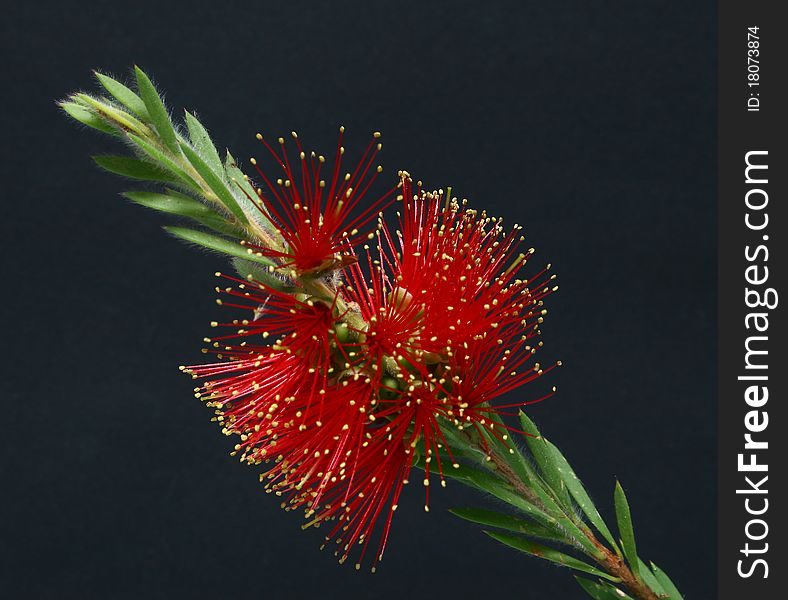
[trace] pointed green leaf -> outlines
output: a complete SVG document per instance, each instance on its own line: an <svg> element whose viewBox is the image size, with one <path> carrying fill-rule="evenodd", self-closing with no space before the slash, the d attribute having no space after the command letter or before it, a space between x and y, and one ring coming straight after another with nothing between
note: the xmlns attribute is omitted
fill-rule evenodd
<svg viewBox="0 0 788 600"><path fill-rule="evenodd" d="M107 134L119 136L120 132L94 113L78 103L72 102L61 102L59 105L68 115L77 121L87 126Z"/></svg>
<svg viewBox="0 0 788 600"><path fill-rule="evenodd" d="M190 197L171 190L165 194L150 192L127 192L122 194L132 201L147 208L178 216L189 218L219 233L242 239L244 234L241 230L229 223L221 216L200 202Z"/></svg>
<svg viewBox="0 0 788 600"><path fill-rule="evenodd" d="M186 144L181 144L181 148L184 154L197 172L205 181L218 198L221 203L234 215L238 218L241 223L248 223L246 216L227 187L224 181L215 173L211 169L205 162L191 147Z"/></svg>
<svg viewBox="0 0 788 600"><path fill-rule="evenodd" d="M478 469L465 464L455 463L453 465L447 454L439 453L441 462L444 466L443 471L444 477L462 482L464 484L490 494L503 501L519 509L532 518L549 526L558 523L557 519L545 513L519 496L505 483L495 475L485 470ZM414 466L425 469L425 457L420 457L418 461L414 462Z"/></svg>
<svg viewBox="0 0 788 600"><path fill-rule="evenodd" d="M506 461L509 466L522 481L530 486L538 484L536 474L532 466L523 455L512 437L510 430L507 428L500 415L493 410L489 410L487 414L494 425L497 436L482 426L481 431L491 449L497 453L499 457Z"/></svg>
<svg viewBox="0 0 788 600"><path fill-rule="evenodd" d="M526 434L525 439L546 484L552 490L560 504L567 510L572 510L568 489L558 469L552 452L536 426L521 409L519 412L521 425Z"/></svg>
<svg viewBox="0 0 788 600"><path fill-rule="evenodd" d="M615 550L618 552L619 550L614 537L605 523L583 485L566 459L557 447L549 441L545 440L548 450L552 455L552 461L564 482L571 495L579 507L589 520Z"/></svg>
<svg viewBox="0 0 788 600"><path fill-rule="evenodd" d="M163 152L145 140L133 134L127 134L127 138L163 169L171 173L184 185L196 192L200 193L201 189L198 183L183 169L168 156Z"/></svg>
<svg viewBox="0 0 788 600"><path fill-rule="evenodd" d="M187 196L180 194L176 195L142 191L136 191L132 192L126 192L121 195L140 205L159 211L186 217L193 218L215 214L206 206L200 202Z"/></svg>
<svg viewBox="0 0 788 600"><path fill-rule="evenodd" d="M265 266L248 261L234 256L231 261L237 273L245 279L249 280L249 275L256 282L262 283L272 288L282 291L292 291L296 288L272 274L271 274Z"/></svg>
<svg viewBox="0 0 788 600"><path fill-rule="evenodd" d="M447 455L441 454L440 459L444 466L443 471L444 476L448 478L460 481L484 491L502 486L502 482L493 475L485 471L480 470L464 464L456 463L457 467L451 466L451 461ZM423 469L425 468L424 457L420 457L419 460L414 461L414 466ZM430 470L434 472L434 468Z"/></svg>
<svg viewBox="0 0 788 600"><path fill-rule="evenodd" d="M253 186L246 178L242 170L238 167L236 162L232 155L227 150L225 162L225 168L228 179L239 187L250 200L255 200L257 197L257 193Z"/></svg>
<svg viewBox="0 0 788 600"><path fill-rule="evenodd" d="M575 579L588 595L595 600L632 600L631 597L609 583L592 581L575 575Z"/></svg>
<svg viewBox="0 0 788 600"><path fill-rule="evenodd" d="M250 216L258 225L270 232L275 232L276 228L272 222L263 204L258 201L258 195L252 184L246 177L228 150L227 150L225 162L225 169L226 177L232 187L232 191L246 214Z"/></svg>
<svg viewBox="0 0 788 600"><path fill-rule="evenodd" d="M667 594L658 580L645 563L640 559L638 559L638 573L643 582L654 592L661 597L667 597Z"/></svg>
<svg viewBox="0 0 788 600"><path fill-rule="evenodd" d="M168 149L176 154L180 153L176 134L168 113L157 91L148 77L139 67L134 66L139 94L144 103L151 121L155 127L157 132Z"/></svg>
<svg viewBox="0 0 788 600"><path fill-rule="evenodd" d="M104 155L102 156L92 156L93 160L100 166L106 170L113 173L134 179L153 181L175 184L179 183L178 179L171 174L164 171L156 166L144 161L130 157L111 155Z"/></svg>
<svg viewBox="0 0 788 600"><path fill-rule="evenodd" d="M624 491L619 482L617 480L614 495L615 508L619 533L622 542L624 554L632 570L636 575L638 574L639 560L637 555L634 532L632 522L630 510Z"/></svg>
<svg viewBox="0 0 788 600"><path fill-rule="evenodd" d="M116 126L128 132L133 132L140 135L150 135L152 131L148 127L129 113L107 102L82 93L78 93L71 96L71 100L97 113L106 120L111 122Z"/></svg>
<svg viewBox="0 0 788 600"><path fill-rule="evenodd" d="M260 256L256 253L249 253L247 248L237 243L204 232L181 227L167 226L163 228L172 235L186 241L206 248L221 253L266 265L273 265L273 262L264 256Z"/></svg>
<svg viewBox="0 0 788 600"><path fill-rule="evenodd" d="M477 469L464 464L458 464L457 468L446 466L443 470L444 476L487 493L516 508L529 518L552 530L561 529L573 544L589 555L601 558L602 554L599 550L570 518L566 516L550 497L537 485L530 488L540 506L535 505L516 492L496 474L490 471ZM452 445L452 452L455 458L464 456L464 450L468 445L467 441L463 444ZM443 465L451 465L452 461L442 450L438 455ZM414 466L424 469L424 459ZM447 427L445 433L449 439L451 429Z"/></svg>
<svg viewBox="0 0 788 600"><path fill-rule="evenodd" d="M672 581L665 572L652 562L651 565L652 570L655 577L659 582L667 596L669 600L683 600L683 597Z"/></svg>
<svg viewBox="0 0 788 600"><path fill-rule="evenodd" d="M247 238L247 234L243 230L227 222L225 218L215 214L196 217L193 218L202 225L223 235L231 237L239 241Z"/></svg>
<svg viewBox="0 0 788 600"><path fill-rule="evenodd" d="M506 514L484 509L472 508L449 509L451 513L465 520L479 524L504 529L530 537L542 539L564 544L571 545L571 541L567 540L558 527L554 530L539 524L520 519Z"/></svg>
<svg viewBox="0 0 788 600"><path fill-rule="evenodd" d="M144 103L140 97L125 85L106 75L96 71L95 75L102 86L118 101L133 112L139 117L146 120L149 119L148 111Z"/></svg>
<svg viewBox="0 0 788 600"><path fill-rule="evenodd" d="M599 577L613 581L617 581L617 579L590 565L582 561L551 548L526 539L518 536L499 532L485 531L485 534L506 545L523 552L549 561L564 566Z"/></svg>
<svg viewBox="0 0 788 600"><path fill-rule="evenodd" d="M197 118L185 110L185 120L189 133L190 141L196 150L215 173L220 174L224 171L221 160L215 147L207 131Z"/></svg>

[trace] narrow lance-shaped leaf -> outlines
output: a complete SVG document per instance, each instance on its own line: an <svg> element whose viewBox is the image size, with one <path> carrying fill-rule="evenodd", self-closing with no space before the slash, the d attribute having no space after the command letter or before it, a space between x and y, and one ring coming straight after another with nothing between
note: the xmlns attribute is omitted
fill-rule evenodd
<svg viewBox="0 0 788 600"><path fill-rule="evenodd" d="M126 192L121 194L136 203L155 210L171 214L192 218L210 215L215 213L202 203L196 200L182 194L166 194L151 192L138 191L134 192Z"/></svg>
<svg viewBox="0 0 788 600"><path fill-rule="evenodd" d="M59 105L67 114L77 121L87 126L107 134L114 135L120 135L120 131L110 125L98 115L79 104L74 102L62 102Z"/></svg>
<svg viewBox="0 0 788 600"><path fill-rule="evenodd" d="M485 533L494 539L506 545L523 552L549 561L564 566L599 577L613 581L618 581L618 579L609 575L598 569L580 560L549 547L537 543L515 535L498 532L485 531Z"/></svg>
<svg viewBox="0 0 788 600"><path fill-rule="evenodd" d="M160 150L145 140L132 134L127 134L128 139L157 164L161 165L163 169L173 174L181 184L200 194L201 190L199 184L183 169L169 157Z"/></svg>
<svg viewBox="0 0 788 600"><path fill-rule="evenodd" d="M239 203L248 215L259 225L270 232L274 232L276 228L273 224L263 204L258 201L258 196L257 192L237 164L228 150L226 156L224 166L227 179L234 188L233 191L235 196L239 199Z"/></svg>
<svg viewBox="0 0 788 600"><path fill-rule="evenodd" d="M589 596L595 600L632 600L631 597L609 583L592 581L588 579L576 576L575 578L578 583Z"/></svg>
<svg viewBox="0 0 788 600"><path fill-rule="evenodd" d="M683 600L682 595L668 576L662 569L652 562L651 567L655 577L659 582L670 600Z"/></svg>
<svg viewBox="0 0 788 600"><path fill-rule="evenodd" d="M231 261L236 272L245 279L262 283L277 290L286 291L294 291L294 288L286 282L269 273L268 269L263 265L236 257L232 257Z"/></svg>
<svg viewBox="0 0 788 600"><path fill-rule="evenodd" d="M485 492L522 511L525 516L538 522L550 529L560 528L572 545L582 548L587 554L601 558L602 554L587 537L573 520L566 516L558 505L536 484L529 486L535 497L534 504L512 489L511 485L504 482L497 473L476 469L460 464L458 469L444 468L444 475ZM452 445L452 452L456 454L458 449L468 446L462 444ZM439 456L444 464L451 464L442 451ZM452 438L450 427L444 432L449 442ZM485 467L490 463L482 462Z"/></svg>
<svg viewBox="0 0 788 600"><path fill-rule="evenodd" d="M566 538L572 545L583 548L584 552L592 556L601 557L601 553L583 533L574 522L563 514L548 512L526 500L512 490L506 485L498 483L497 485L490 485L478 488L491 494L497 498L519 509L526 516L552 529L559 528L565 532Z"/></svg>
<svg viewBox="0 0 788 600"><path fill-rule="evenodd" d="M566 539L559 528L552 529L539 524L531 522L505 514L485 509L471 508L456 508L449 511L461 518L470 522L499 528L532 537L568 545L572 545L570 541Z"/></svg>
<svg viewBox="0 0 788 600"><path fill-rule="evenodd" d="M614 494L614 498L617 521L619 532L621 538L624 554L629 564L632 571L636 574L638 573L639 561L636 548L635 539L630 510L624 491L619 482L617 480Z"/></svg>
<svg viewBox="0 0 788 600"><path fill-rule="evenodd" d="M223 180L219 178L196 152L186 144L181 144L182 151L197 172L205 181L221 202L230 212L238 218L241 223L247 223L248 221L243 211L227 188Z"/></svg>
<svg viewBox="0 0 788 600"><path fill-rule="evenodd" d="M135 133L139 135L150 135L151 131L149 127L137 119L131 114L115 106L108 103L103 99L97 99L82 93L78 93L71 96L71 100L86 107L88 109L93 111L102 118L117 127L125 131Z"/></svg>
<svg viewBox="0 0 788 600"><path fill-rule="evenodd" d="M554 491L556 498L566 510L571 510L571 503L566 485L558 469L553 456L535 424L521 409L519 412L521 424L524 430L528 435L524 438L539 468L545 483Z"/></svg>
<svg viewBox="0 0 788 600"><path fill-rule="evenodd" d="M229 151L227 151L224 165L228 178L240 188L242 189L249 198L253 199L257 198L257 193L254 188L244 175L244 174L238 166L234 158Z"/></svg>
<svg viewBox="0 0 788 600"><path fill-rule="evenodd" d="M169 150L176 154L180 153L175 131L173 127L168 113L157 91L148 77L139 67L135 66L135 72L139 94L144 103L151 121L162 140Z"/></svg>
<svg viewBox="0 0 788 600"><path fill-rule="evenodd" d="M197 118L187 111L185 111L185 121L188 129L190 141L199 154L203 157L208 166L217 174L221 174L223 170L222 162L216 149L207 131Z"/></svg>
<svg viewBox="0 0 788 600"><path fill-rule="evenodd" d="M144 102L140 97L125 85L106 75L96 71L95 75L100 83L113 97L139 117L146 120L150 118Z"/></svg>
<svg viewBox="0 0 788 600"><path fill-rule="evenodd" d="M589 520L615 550L619 552L618 546L615 541L614 537L605 523L583 485L566 459L557 447L549 441L545 440L548 450L552 455L553 461L565 484L575 501Z"/></svg>
<svg viewBox="0 0 788 600"><path fill-rule="evenodd" d="M92 156L93 160L101 167L110 172L134 179L141 180L154 181L175 184L181 183L176 177L145 161L125 156L107 155L101 156Z"/></svg>
<svg viewBox="0 0 788 600"><path fill-rule="evenodd" d="M507 462L507 463L522 481L529 484L529 486L538 485L533 467L528 462L522 454L512 438L511 433L506 427L500 415L493 410L489 410L488 414L490 418L496 425L496 429L497 437L490 432L485 428L481 428L482 433L494 450L497 449L500 457Z"/></svg>
<svg viewBox="0 0 788 600"><path fill-rule="evenodd" d="M489 472L458 463L456 467L444 467L443 472L445 477L456 480L482 491L490 494L508 504L517 508L530 518L550 528L556 528L562 522L557 518L548 514L519 496L506 484L495 475ZM420 457L414 466L424 469L424 458ZM573 524L567 523L570 533L579 535L579 529L571 530ZM441 456L441 460L446 465L450 465L450 461Z"/></svg>
<svg viewBox="0 0 788 600"><path fill-rule="evenodd" d="M488 491L491 489L501 486L501 482L493 475L485 471L463 464L456 463L456 467L452 466L451 460L449 459L448 455L441 453L440 458L443 465L443 473L446 478L458 480L484 491ZM414 466L423 469L425 466L424 457L420 456L418 460L414 460ZM431 472L435 471L433 465Z"/></svg>
<svg viewBox="0 0 788 600"><path fill-rule="evenodd" d="M166 226L164 229L174 236L189 242L220 253L267 265L273 265L272 261L263 256L253 252L250 253L245 247L237 243L229 241L214 235L199 231L181 227Z"/></svg>
<svg viewBox="0 0 788 600"><path fill-rule="evenodd" d="M640 559L638 559L638 572L640 577L647 586L661 597L667 597L667 594L659 581L644 562Z"/></svg>
<svg viewBox="0 0 788 600"><path fill-rule="evenodd" d="M186 195L169 189L166 194L140 191L123 193L123 195L135 203L148 208L169 214L195 220L200 224L224 235L228 235L243 240L244 232L230 223L222 216L218 214L200 202Z"/></svg>

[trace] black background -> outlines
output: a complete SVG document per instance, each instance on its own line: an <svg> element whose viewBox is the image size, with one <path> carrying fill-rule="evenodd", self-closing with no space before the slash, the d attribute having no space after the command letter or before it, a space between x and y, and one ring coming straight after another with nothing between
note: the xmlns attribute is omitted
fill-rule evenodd
<svg viewBox="0 0 788 600"><path fill-rule="evenodd" d="M257 482L256 472L227 457L231 441L221 436L176 365L199 360L200 341L217 315L211 291L221 258L196 253L161 233L161 217L130 205L116 195L132 185L97 169L87 156L115 149L111 142L66 121L53 102L76 88L92 88L92 67L123 76L135 62L152 74L176 114L182 107L196 109L218 143L241 157L261 155L253 133L283 134L295 128L308 144L330 151L340 122L360 145L371 130L382 129L387 173L404 167L433 187L449 185L475 204L523 225L540 260L554 263L562 288L550 301L543 359L561 358L566 366L551 376L560 393L530 413L568 456L609 519L614 476L623 480L633 511L640 553L668 571L689 599L713 598L715 589L715 252L715 10L713 2L401 2L248 3L84 3L56 8L20 3L3 17L3 118L3 321L11 333L4 338L0 577L8 597L441 598L445 597L582 598L568 573L501 547L441 508L485 501L455 486L433 495L432 512L424 514L416 488L401 502L387 554L377 574L358 573L318 550L320 533L300 531L297 515L283 513Z"/></svg>

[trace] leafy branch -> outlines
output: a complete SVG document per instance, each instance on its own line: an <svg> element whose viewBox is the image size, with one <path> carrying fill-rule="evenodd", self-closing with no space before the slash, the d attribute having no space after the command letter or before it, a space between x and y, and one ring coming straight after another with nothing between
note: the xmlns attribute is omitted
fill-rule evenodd
<svg viewBox="0 0 788 600"><path fill-rule="evenodd" d="M104 94L74 93L58 104L70 117L86 126L112 136L125 143L131 155L105 155L92 157L105 170L134 180L164 186L157 191L130 191L122 195L136 204L188 221L191 227L164 227L168 233L191 244L232 257L237 267L252 272L257 279L277 287L282 285L281 280L270 275L268 267L276 266L274 262L249 248L247 243L281 250L283 242L258 199L257 192L249 178L241 170L228 150L223 161L210 135L194 114L185 111L182 126L174 123L160 95L145 72L134 67L136 91L103 73L95 73Z"/></svg>
<svg viewBox="0 0 788 600"><path fill-rule="evenodd" d="M491 435L475 433L448 438L451 455L465 457L463 463L445 471L445 475L493 496L511 507L512 514L487 509L460 508L450 511L460 518L486 527L484 533L497 541L526 554L566 567L583 574L575 577L585 592L596 600L683 600L681 595L664 571L651 562L648 566L637 554L633 524L628 502L621 484L616 482L614 500L618 538L615 537L566 459L557 447L541 435L535 424L524 412L520 411L520 419L526 447L522 450L504 437L500 440Z"/></svg>

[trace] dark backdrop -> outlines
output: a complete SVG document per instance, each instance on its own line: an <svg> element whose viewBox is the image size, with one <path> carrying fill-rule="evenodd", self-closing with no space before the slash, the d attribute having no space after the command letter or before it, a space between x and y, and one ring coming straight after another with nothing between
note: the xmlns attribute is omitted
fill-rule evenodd
<svg viewBox="0 0 788 600"><path fill-rule="evenodd" d="M296 130L314 146L331 149L340 122L361 142L372 129L382 129L388 173L403 167L435 186L450 185L479 206L523 224L541 259L554 263L562 288L550 301L543 360L561 358L566 366L552 376L560 394L531 413L568 456L609 518L614 475L628 490L642 554L666 568L690 599L713 598L715 586L715 10L713 2L258 2L243 3L83 3L57 8L21 2L3 16L4 67L2 125L4 312L3 406L0 568L6 597L81 598L225 597L230 598L581 598L568 573L503 548L440 509L474 499L456 486L434 495L433 510L426 516L414 489L398 513L393 536L378 574L358 573L318 550L320 533L300 531L297 515L283 513L257 482L256 472L227 456L231 441L221 436L176 365L199 360L198 348L216 311L211 290L222 259L194 252L162 234L160 217L130 205L117 196L130 185L94 167L87 156L112 149L112 143L65 121L53 102L76 88L90 88L92 67L124 76L135 62L153 74L174 110L195 108L221 144L243 158L259 152L253 133Z"/></svg>

